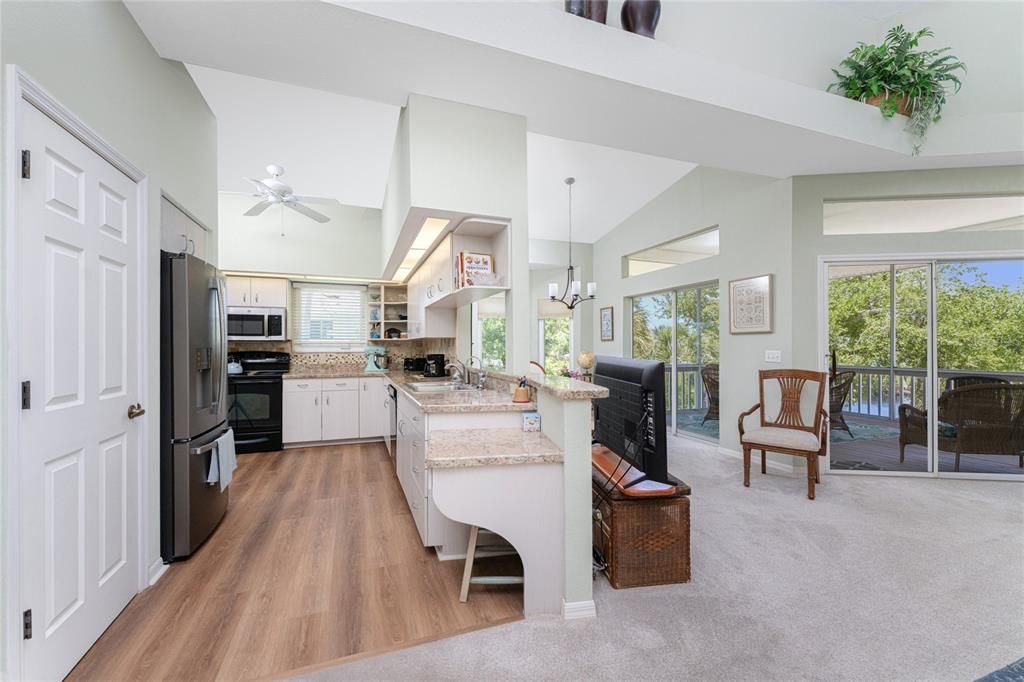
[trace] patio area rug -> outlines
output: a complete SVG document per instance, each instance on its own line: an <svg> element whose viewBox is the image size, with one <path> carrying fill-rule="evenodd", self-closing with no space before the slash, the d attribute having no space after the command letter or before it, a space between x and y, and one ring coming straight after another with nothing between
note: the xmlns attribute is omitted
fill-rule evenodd
<svg viewBox="0 0 1024 682"><path fill-rule="evenodd" d="M687 432L718 441L720 433L720 426L718 420L709 420L702 425L701 420L703 419L704 411L696 412L677 412L677 426L678 430Z"/></svg>
<svg viewBox="0 0 1024 682"><path fill-rule="evenodd" d="M897 422L887 423L883 421L876 422L867 422L855 421L857 417L847 416L846 421L853 433L853 438L843 430L834 428L830 432L830 439L831 443L849 442L853 440L868 440L886 438L895 438L899 436L899 430Z"/></svg>
<svg viewBox="0 0 1024 682"><path fill-rule="evenodd" d="M976 682L1024 682L1024 657L1012 663L977 680Z"/></svg>

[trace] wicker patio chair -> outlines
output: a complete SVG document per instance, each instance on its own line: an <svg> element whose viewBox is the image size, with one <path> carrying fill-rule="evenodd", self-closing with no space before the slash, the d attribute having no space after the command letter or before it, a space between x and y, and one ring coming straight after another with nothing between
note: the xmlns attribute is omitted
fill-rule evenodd
<svg viewBox="0 0 1024 682"><path fill-rule="evenodd" d="M702 368L701 373L702 380L708 401L708 409L702 420L702 425L709 420L720 420L719 407L719 391L720 387L719 370L719 364L709 364Z"/></svg>
<svg viewBox="0 0 1024 682"><path fill-rule="evenodd" d="M1005 378L982 375L965 375L961 376L948 377L945 384L945 391L949 391L966 386L985 384L1002 384L1009 383Z"/></svg>
<svg viewBox="0 0 1024 682"><path fill-rule="evenodd" d="M831 377L829 411L830 427L845 430L851 438L855 438L845 420L843 413L843 408L848 398L856 374L852 370L838 373Z"/></svg>
<svg viewBox="0 0 1024 682"><path fill-rule="evenodd" d="M960 454L991 455L1017 456L1019 467L1024 468L1024 384L1001 381L971 384L945 392L938 398L938 450L955 453L954 471L960 471ZM899 407L900 435L899 439L900 463L904 461L905 446L913 444L928 446L928 417L926 411L904 404Z"/></svg>
<svg viewBox="0 0 1024 682"><path fill-rule="evenodd" d="M809 499L815 499L815 484L821 482L817 458L825 456L828 436L828 420L824 408L826 373L807 370L789 369L785 370L759 370L759 390L760 402L739 416L738 427L743 450L744 470L744 486L749 487L751 449L761 450L761 473L766 474L766 451L770 451L805 458L807 463L807 495ZM780 410L777 416L770 420L766 417L765 387L768 382L777 382L781 398ZM812 424L806 424L803 419L801 404L805 385L809 382L817 384ZM744 418L760 410L760 426L747 432L744 427Z"/></svg>

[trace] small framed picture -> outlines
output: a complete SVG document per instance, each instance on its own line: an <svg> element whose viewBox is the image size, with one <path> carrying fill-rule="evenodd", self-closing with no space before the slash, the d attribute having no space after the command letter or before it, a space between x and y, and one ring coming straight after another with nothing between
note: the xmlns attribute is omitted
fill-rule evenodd
<svg viewBox="0 0 1024 682"><path fill-rule="evenodd" d="M729 286L729 317L731 334L768 333L773 332L773 276L769 274L754 277L730 281Z"/></svg>
<svg viewBox="0 0 1024 682"><path fill-rule="evenodd" d="M600 309L600 341L614 341L614 326L613 307L609 306Z"/></svg>

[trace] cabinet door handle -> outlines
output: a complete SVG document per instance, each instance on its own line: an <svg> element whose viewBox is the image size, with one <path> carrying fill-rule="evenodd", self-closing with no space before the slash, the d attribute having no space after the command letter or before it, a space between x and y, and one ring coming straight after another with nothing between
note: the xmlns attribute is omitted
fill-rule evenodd
<svg viewBox="0 0 1024 682"><path fill-rule="evenodd" d="M437 288L440 293L443 289L442 284L444 279L442 276L440 279L439 277Z"/></svg>
<svg viewBox="0 0 1024 682"><path fill-rule="evenodd" d="M418 416L414 416L412 417L413 421L419 421L419 417Z"/></svg>
<svg viewBox="0 0 1024 682"><path fill-rule="evenodd" d="M417 474L421 473L421 469L420 469L414 465L412 467L412 471Z"/></svg>
<svg viewBox="0 0 1024 682"><path fill-rule="evenodd" d="M404 424L404 420L400 420L398 423L397 427L400 434L404 436L404 428L403 430Z"/></svg>
<svg viewBox="0 0 1024 682"><path fill-rule="evenodd" d="M429 286L427 290L427 294L428 298L433 298L433 290L434 288L432 284L431 286Z"/></svg>
<svg viewBox="0 0 1024 682"><path fill-rule="evenodd" d="M259 301L259 295L257 291L254 296L254 302L258 303Z"/></svg>
<svg viewBox="0 0 1024 682"><path fill-rule="evenodd" d="M314 405L319 406L319 397L314 397Z"/></svg>
<svg viewBox="0 0 1024 682"><path fill-rule="evenodd" d="M306 388L310 385L306 383L301 383L303 384L297 384L297 387L302 388Z"/></svg>
<svg viewBox="0 0 1024 682"><path fill-rule="evenodd" d="M325 403L328 407L330 404L329 395L325 396Z"/></svg>

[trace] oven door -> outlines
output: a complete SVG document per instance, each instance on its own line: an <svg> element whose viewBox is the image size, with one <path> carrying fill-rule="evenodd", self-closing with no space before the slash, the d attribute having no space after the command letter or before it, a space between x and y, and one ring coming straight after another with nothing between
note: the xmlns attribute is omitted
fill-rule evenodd
<svg viewBox="0 0 1024 682"><path fill-rule="evenodd" d="M228 326L228 340L261 340L267 338L267 309L249 308L228 308L227 322Z"/></svg>
<svg viewBox="0 0 1024 682"><path fill-rule="evenodd" d="M280 377L263 377L231 376L229 380L228 405L228 422L235 431L236 450L242 452L280 450L280 436L282 420L282 382ZM252 443L246 442L255 439Z"/></svg>

